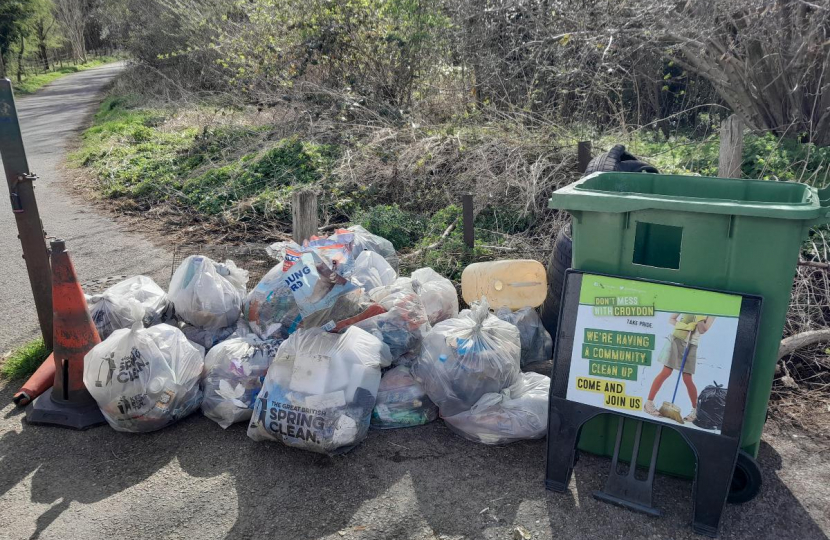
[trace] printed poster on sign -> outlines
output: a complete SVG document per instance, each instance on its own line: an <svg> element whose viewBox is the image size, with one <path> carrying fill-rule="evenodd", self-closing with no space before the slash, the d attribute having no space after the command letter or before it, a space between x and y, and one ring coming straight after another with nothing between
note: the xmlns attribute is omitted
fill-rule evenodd
<svg viewBox="0 0 830 540"><path fill-rule="evenodd" d="M690 289L684 287L584 274L582 280L567 394L569 400L666 423L719 433L722 425L742 298L736 295Z"/></svg>

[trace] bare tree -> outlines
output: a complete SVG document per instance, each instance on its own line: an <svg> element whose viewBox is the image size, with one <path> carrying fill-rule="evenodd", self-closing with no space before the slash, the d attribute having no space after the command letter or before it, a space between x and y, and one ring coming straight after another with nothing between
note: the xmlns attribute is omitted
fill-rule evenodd
<svg viewBox="0 0 830 540"><path fill-rule="evenodd" d="M48 55L48 39L55 22L53 17L45 15L41 15L33 22L33 32L36 40L37 54L42 64L44 70L48 71L50 67Z"/></svg>
<svg viewBox="0 0 830 540"><path fill-rule="evenodd" d="M86 62L85 30L87 17L89 9L87 0L54 0L54 10L55 16L61 25L66 37L69 42L72 49L73 55L76 60L82 62Z"/></svg>
<svg viewBox="0 0 830 540"><path fill-rule="evenodd" d="M714 0L710 2L685 2L677 9L663 2L643 2L643 9L650 12L653 29L661 33L658 44L680 64L706 78L734 111L742 117L749 126L759 130L768 130L780 136L801 137L822 146L830 145L830 0Z"/></svg>

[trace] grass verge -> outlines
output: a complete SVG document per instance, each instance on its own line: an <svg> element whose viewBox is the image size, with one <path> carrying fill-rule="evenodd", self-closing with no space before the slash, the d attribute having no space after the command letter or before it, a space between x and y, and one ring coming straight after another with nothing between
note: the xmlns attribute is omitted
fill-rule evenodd
<svg viewBox="0 0 830 540"><path fill-rule="evenodd" d="M2 361L0 365L0 374L4 378L12 380L25 378L31 375L42 363L49 356L50 352L46 347L42 339L38 338L18 348Z"/></svg>
<svg viewBox="0 0 830 540"><path fill-rule="evenodd" d="M27 95L35 92L44 86L58 79L70 74L86 70L117 61L118 59L113 56L103 56L75 66L65 66L46 73L27 76L23 77L20 83L13 82L13 87L16 95Z"/></svg>

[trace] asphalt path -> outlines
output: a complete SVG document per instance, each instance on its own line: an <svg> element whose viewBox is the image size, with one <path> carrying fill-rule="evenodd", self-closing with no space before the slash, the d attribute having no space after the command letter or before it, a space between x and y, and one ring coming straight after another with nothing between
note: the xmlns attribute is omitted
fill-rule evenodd
<svg viewBox="0 0 830 540"><path fill-rule="evenodd" d="M80 280L84 282L120 275L146 274L161 281L169 278L172 255L129 231L69 193L67 176L62 170L67 148L83 128L100 103L102 90L123 68L123 64L115 63L63 77L35 94L18 98L16 102L30 170L40 177L35 183L35 191L40 213L47 235L62 238L66 241ZM0 322L0 355L40 335L34 303L9 197L0 198L0 267L3 275L0 281L0 305L4 306L4 316Z"/></svg>

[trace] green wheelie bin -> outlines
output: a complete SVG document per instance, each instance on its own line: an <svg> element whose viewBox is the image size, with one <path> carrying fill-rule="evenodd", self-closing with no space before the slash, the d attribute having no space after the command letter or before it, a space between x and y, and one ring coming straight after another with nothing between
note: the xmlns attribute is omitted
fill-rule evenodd
<svg viewBox="0 0 830 540"><path fill-rule="evenodd" d="M553 193L548 207L567 211L573 216L573 268L583 271L672 282L677 284L763 296L763 304L742 435L742 449L752 457L757 456L800 247L811 226L830 222L830 187L819 190L801 183L634 173L605 172L592 174ZM685 477L694 476L695 460L692 450L675 430L663 430L657 464L660 472ZM602 415L585 424L580 436L579 449L601 455L612 455L617 435L617 415ZM620 458L632 455L634 425L626 422ZM650 448L655 427L645 424L642 448ZM640 453L641 464L647 467L650 456Z"/></svg>

